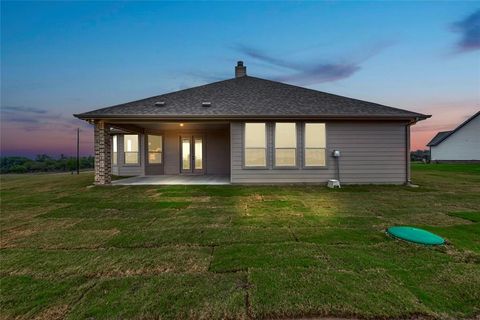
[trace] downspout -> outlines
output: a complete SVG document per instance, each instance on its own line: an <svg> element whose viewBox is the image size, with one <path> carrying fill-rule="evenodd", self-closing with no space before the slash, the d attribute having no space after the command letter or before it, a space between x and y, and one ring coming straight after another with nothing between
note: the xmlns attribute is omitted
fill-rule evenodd
<svg viewBox="0 0 480 320"><path fill-rule="evenodd" d="M411 123L408 123L405 128L406 146L406 169L406 182L405 184L409 186L409 185L413 184L411 182L410 162L410 129Z"/></svg>

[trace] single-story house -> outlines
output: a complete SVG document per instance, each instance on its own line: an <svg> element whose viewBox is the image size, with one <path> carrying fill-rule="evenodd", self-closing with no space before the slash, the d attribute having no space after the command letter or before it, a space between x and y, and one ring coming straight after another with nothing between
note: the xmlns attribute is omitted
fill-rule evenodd
<svg viewBox="0 0 480 320"><path fill-rule="evenodd" d="M95 184L111 184L111 175L133 176L166 175L227 175L231 184L324 183L339 176L342 183L351 184L404 184L410 181L409 157L410 147L410 126L431 116L269 80L248 76L243 62L239 61L236 67L234 78L74 115L94 125L95 149ZM338 151L339 158L333 156L334 149Z"/></svg>
<svg viewBox="0 0 480 320"><path fill-rule="evenodd" d="M453 130L449 131L438 132L434 137L427 145L430 149L430 157L432 162L480 162L480 111L469 118Z"/></svg>

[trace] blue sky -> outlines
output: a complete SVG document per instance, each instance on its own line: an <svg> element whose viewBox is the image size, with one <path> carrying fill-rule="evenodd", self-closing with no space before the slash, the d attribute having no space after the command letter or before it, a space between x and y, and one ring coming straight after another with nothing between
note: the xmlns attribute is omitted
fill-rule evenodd
<svg viewBox="0 0 480 320"><path fill-rule="evenodd" d="M422 148L435 131L450 129L480 108L480 2L172 2L1 2L1 67L2 154L33 155L40 152L54 154L73 154L74 128L82 126L82 153L91 154L93 141L90 126L72 118L71 114L232 77L236 60L244 60L250 75L292 83L324 91L431 114L433 118L415 126L412 135L414 148Z"/></svg>

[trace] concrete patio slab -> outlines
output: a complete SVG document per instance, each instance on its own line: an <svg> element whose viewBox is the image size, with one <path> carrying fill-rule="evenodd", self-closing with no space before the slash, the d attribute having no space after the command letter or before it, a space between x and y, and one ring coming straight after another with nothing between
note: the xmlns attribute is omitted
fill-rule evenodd
<svg viewBox="0 0 480 320"><path fill-rule="evenodd" d="M112 181L112 185L226 185L230 184L230 176L204 175L152 175L150 176L137 176L118 180Z"/></svg>

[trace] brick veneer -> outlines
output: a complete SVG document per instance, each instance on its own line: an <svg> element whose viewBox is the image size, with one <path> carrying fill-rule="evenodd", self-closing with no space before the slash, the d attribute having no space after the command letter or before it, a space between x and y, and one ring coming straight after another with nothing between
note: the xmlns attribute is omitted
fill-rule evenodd
<svg viewBox="0 0 480 320"><path fill-rule="evenodd" d="M111 138L109 132L109 125L102 121L96 121L95 124L94 134L95 146L95 185L107 185L111 183Z"/></svg>

